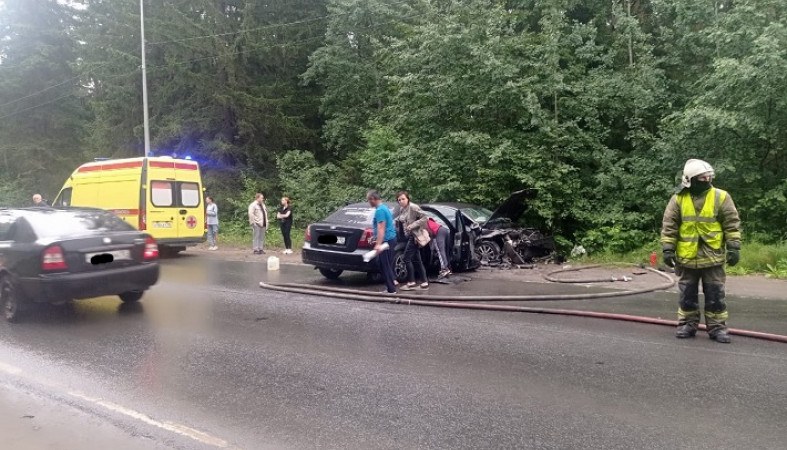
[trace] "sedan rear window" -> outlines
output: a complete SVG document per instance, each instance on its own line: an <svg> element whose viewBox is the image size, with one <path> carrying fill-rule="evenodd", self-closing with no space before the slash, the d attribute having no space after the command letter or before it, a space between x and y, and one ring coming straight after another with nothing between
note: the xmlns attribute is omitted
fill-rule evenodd
<svg viewBox="0 0 787 450"><path fill-rule="evenodd" d="M52 211L25 215L24 217L31 226L38 238L47 238L86 234L111 231L133 231L134 228L113 214L103 211Z"/></svg>
<svg viewBox="0 0 787 450"><path fill-rule="evenodd" d="M335 212L326 219L325 222L341 224L371 225L374 213L374 208L368 207L353 207L347 206Z"/></svg>

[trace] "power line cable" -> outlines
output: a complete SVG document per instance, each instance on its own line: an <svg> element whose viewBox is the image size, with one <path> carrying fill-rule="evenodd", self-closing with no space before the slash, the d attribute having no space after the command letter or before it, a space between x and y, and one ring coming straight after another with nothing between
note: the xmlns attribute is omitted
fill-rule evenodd
<svg viewBox="0 0 787 450"><path fill-rule="evenodd" d="M282 27L299 24L307 23L351 14L352 12L331 14L315 18L291 22L282 24L270 25L262 27L234 32L223 33L199 36L167 41L162 41L150 43L147 45L157 45L169 43L182 42L213 37L231 35ZM256 46L249 50L198 58L180 63L175 63L166 65L150 66L148 67L160 67L181 65L222 56L229 56L251 52L261 48L300 44L323 38L325 36L317 36L319 37L307 38L302 40L279 44ZM1 108L35 96L66 84L79 78L85 74L80 74L64 81L19 98L0 104ZM408 2L410 0L402 0L385 5L390 6ZM110 63L104 63L94 68L99 68L107 65ZM405 16L397 19L399 20L415 16ZM8 67L8 69L21 66L22 64ZM0 68L4 68L1 63ZM382 24L391 22L383 22Z"/></svg>
<svg viewBox="0 0 787 450"><path fill-rule="evenodd" d="M299 44L325 38L327 36L317 36L312 38L308 38L300 40L275 44L256 46L250 49L241 51L213 55L170 64L154 65L148 65L148 68L156 69L188 64L204 60L237 55L256 51L267 48L272 48ZM0 120L16 115L23 112L47 105L71 96L75 95L75 93L70 93L47 102L32 106L0 117ZM427 13L419 13L408 16L404 16L384 22L380 22L369 26L356 28L358 30L364 30L373 29L379 26L407 19L425 15ZM103 78L109 78L125 76L132 74L140 69L135 70L124 74L116 75L111 75ZM51 87L25 97L27 98L52 88ZM60 85L64 84L74 79L73 78L64 82L60 83ZM347 34L338 34L334 37L345 36ZM7 104L13 103L22 99L18 99Z"/></svg>
<svg viewBox="0 0 787 450"><path fill-rule="evenodd" d="M294 25L298 25L315 22L328 19L352 14L355 11L349 11L349 12L330 14L313 18L300 20L286 23L268 25L260 27L230 32L196 36L170 40L151 42L146 44L152 46L173 43L184 42L194 40L205 39L215 37L220 37L262 31ZM386 4L384 6L392 6L408 2L411 0L402 0Z"/></svg>
<svg viewBox="0 0 787 450"><path fill-rule="evenodd" d="M209 59L214 59L229 56L233 56L252 52L264 49L288 46L300 44L323 39L327 36L316 36L311 38L307 38L300 40L274 44L267 44L256 46L246 50L212 55L174 63L154 65L148 65L148 67L153 69L160 68L171 67L188 64ZM420 13L412 15L399 17L390 21L382 22L369 26L356 28L356 30L372 29L382 25L407 19L425 15L427 13ZM347 36L345 34L338 34L333 37Z"/></svg>
<svg viewBox="0 0 787 450"><path fill-rule="evenodd" d="M73 91L72 93L67 94L49 101L15 111L12 113L0 116L0 120L14 116L27 111L51 104L66 98L76 95ZM113 78L127 76L136 73L139 69L134 70L123 74L114 75L110 75L103 78Z"/></svg>
<svg viewBox="0 0 787 450"><path fill-rule="evenodd" d="M80 74L55 85L50 86L33 93L17 99L1 104L0 103L0 108L4 107L8 105L13 104L25 99L36 96L40 94L63 85L80 78L85 74ZM93 68L99 68L107 65L109 63L105 63L100 65Z"/></svg>

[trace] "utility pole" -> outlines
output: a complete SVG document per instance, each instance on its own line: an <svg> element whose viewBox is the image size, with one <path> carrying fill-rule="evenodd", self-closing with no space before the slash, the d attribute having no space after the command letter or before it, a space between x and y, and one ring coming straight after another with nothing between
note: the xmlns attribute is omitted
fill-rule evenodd
<svg viewBox="0 0 787 450"><path fill-rule="evenodd" d="M146 72L146 57L145 42L144 19L144 0L140 0L140 18L141 40L142 81L143 101L144 140L144 156L148 156L150 152L150 143L149 125L148 104L147 87Z"/></svg>

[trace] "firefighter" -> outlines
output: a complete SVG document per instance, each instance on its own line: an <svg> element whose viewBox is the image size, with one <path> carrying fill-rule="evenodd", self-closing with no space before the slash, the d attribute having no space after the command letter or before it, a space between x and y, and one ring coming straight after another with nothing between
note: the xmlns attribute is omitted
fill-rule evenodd
<svg viewBox="0 0 787 450"><path fill-rule="evenodd" d="M696 159L690 159L685 163L681 184L669 201L664 214L661 240L665 265L675 268L675 272L679 277L679 300L677 338L690 338L695 336L700 321L699 302L699 285L701 281L705 300L704 314L709 337L719 343L730 343L726 322L729 315L724 301L726 276L724 264L732 266L738 263L740 257L741 235L739 214L730 195L726 192L711 185L715 170L706 162Z"/></svg>

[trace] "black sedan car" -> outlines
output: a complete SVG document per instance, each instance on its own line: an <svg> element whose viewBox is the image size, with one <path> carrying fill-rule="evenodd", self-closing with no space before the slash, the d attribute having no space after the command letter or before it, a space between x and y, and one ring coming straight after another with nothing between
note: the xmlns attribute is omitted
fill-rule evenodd
<svg viewBox="0 0 787 450"><path fill-rule="evenodd" d="M142 297L143 292L159 280L159 254L156 242L151 236L137 230L108 211L90 208L53 209L46 208L0 209L0 301L6 321L17 321L25 310L34 303L57 303L73 299L81 299L117 294L123 302L136 302Z"/></svg>
<svg viewBox="0 0 787 450"><path fill-rule="evenodd" d="M321 222L308 226L302 253L302 259L305 264L314 265L326 278L336 279L345 271L366 272L373 280L379 276L378 262L374 259L364 263L363 254L374 248L372 224L374 209L367 203L354 203L342 207ZM450 260L453 271L472 270L480 265L471 247L474 237L470 229L456 216L447 217L437 210L424 210L441 225L448 227L451 238ZM400 229L398 242L395 251L394 271L398 280L403 281L407 278L403 255L405 243ZM438 257L428 246L420 250L428 268L434 270L439 267ZM391 203L385 203L393 211L399 207Z"/></svg>
<svg viewBox="0 0 787 450"><path fill-rule="evenodd" d="M420 205L424 210L439 212L446 217L456 216L456 223L463 222L467 228L475 233L474 251L477 258L488 263L495 263L505 259L512 263L530 262L536 258L552 255L556 249L554 238L545 235L536 228L519 226L518 222L528 207L527 200L532 200L538 193L533 189L526 189L513 193L493 211L476 205L464 203L436 203Z"/></svg>

